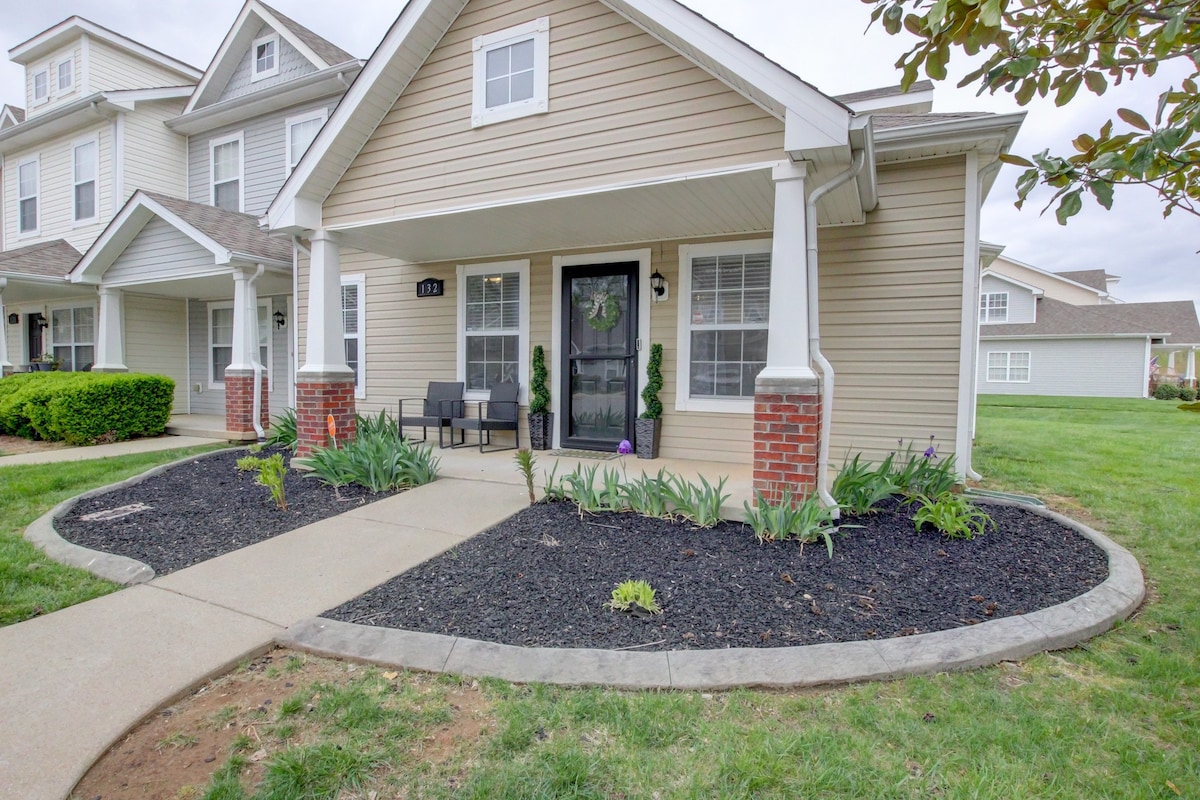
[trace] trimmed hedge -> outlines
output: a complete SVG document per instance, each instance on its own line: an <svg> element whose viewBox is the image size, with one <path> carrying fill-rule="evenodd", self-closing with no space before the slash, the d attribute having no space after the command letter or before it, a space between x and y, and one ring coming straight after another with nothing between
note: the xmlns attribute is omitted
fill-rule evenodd
<svg viewBox="0 0 1200 800"><path fill-rule="evenodd" d="M1180 395L1180 388L1176 385L1168 383L1162 383L1157 386L1153 395L1155 399L1162 400L1172 400L1179 399Z"/></svg>
<svg viewBox="0 0 1200 800"><path fill-rule="evenodd" d="M16 375L0 381L0 432L11 435L55 441L78 445L117 441L138 437L162 435L170 415L175 381L163 376L132 374L69 373L51 372Z"/></svg>

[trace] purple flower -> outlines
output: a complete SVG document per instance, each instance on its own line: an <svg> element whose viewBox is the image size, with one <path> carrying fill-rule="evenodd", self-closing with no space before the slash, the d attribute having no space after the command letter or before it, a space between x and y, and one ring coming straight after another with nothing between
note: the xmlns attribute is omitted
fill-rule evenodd
<svg viewBox="0 0 1200 800"><path fill-rule="evenodd" d="M931 434L930 439L930 446L925 450L924 455L925 459L937 458L936 449L934 443L935 436Z"/></svg>
<svg viewBox="0 0 1200 800"><path fill-rule="evenodd" d="M618 454L625 455L632 453L633 449L631 442L628 440L622 440L617 447Z"/></svg>

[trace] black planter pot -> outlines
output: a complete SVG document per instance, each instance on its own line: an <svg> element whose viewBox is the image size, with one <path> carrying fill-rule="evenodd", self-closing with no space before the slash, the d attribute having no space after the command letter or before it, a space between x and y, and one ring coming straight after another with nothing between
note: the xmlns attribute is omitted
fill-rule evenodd
<svg viewBox="0 0 1200 800"><path fill-rule="evenodd" d="M637 418L635 422L636 453L638 458L653 459L658 457L661 433L661 419L647 419Z"/></svg>
<svg viewBox="0 0 1200 800"><path fill-rule="evenodd" d="M535 413L528 416L531 450L542 451L551 449L553 445L553 413Z"/></svg>

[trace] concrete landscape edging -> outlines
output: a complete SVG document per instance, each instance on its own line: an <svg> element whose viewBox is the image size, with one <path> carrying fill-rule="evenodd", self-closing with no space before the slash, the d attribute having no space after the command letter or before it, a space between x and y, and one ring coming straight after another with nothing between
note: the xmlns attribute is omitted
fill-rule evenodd
<svg viewBox="0 0 1200 800"><path fill-rule="evenodd" d="M1044 651L1069 648L1098 635L1132 614L1143 602L1146 590L1140 566L1129 551L1096 530L1055 512L1013 501L989 500L981 504L1019 507L1071 528L1106 552L1109 578L1086 593L1049 608L966 627L877 641L862 641L790 647L639 652L584 649L519 647L444 635L361 625L317 617L298 621L276 640L278 644L318 654L416 670L498 678L512 682L607 686L619 688L727 689L738 687L799 688L963 670L1024 658Z"/></svg>

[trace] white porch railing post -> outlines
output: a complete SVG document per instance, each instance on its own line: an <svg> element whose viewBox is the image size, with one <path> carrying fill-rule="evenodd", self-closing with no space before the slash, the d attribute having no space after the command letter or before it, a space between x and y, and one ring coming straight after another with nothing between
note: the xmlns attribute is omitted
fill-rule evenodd
<svg viewBox="0 0 1200 800"><path fill-rule="evenodd" d="M127 372L124 349L123 334L123 292L118 289L101 286L98 291L99 295L99 310L96 343L96 357L91 371L98 372Z"/></svg>

